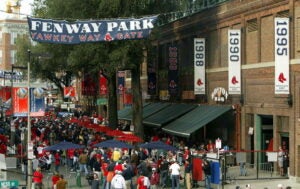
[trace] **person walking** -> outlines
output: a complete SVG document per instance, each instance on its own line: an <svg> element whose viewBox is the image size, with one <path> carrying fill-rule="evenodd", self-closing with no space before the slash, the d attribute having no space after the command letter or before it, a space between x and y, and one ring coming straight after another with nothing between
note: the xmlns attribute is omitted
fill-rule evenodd
<svg viewBox="0 0 300 189"><path fill-rule="evenodd" d="M56 184L59 179L60 181L60 174L59 176L58 172L55 171L53 174L52 179L51 177L52 183L52 189L56 189Z"/></svg>
<svg viewBox="0 0 300 189"><path fill-rule="evenodd" d="M68 182L64 179L64 175L60 175L60 179L57 181L56 185L56 189L67 189Z"/></svg>
<svg viewBox="0 0 300 189"><path fill-rule="evenodd" d="M125 160L123 167L124 165L124 169L122 173L122 174L125 180L126 184L126 188L129 189L133 188L132 181L133 175L134 177L134 172L131 164L126 161Z"/></svg>
<svg viewBox="0 0 300 189"><path fill-rule="evenodd" d="M202 166L205 176L205 183L206 189L211 189L211 170L210 163L207 159L203 159L203 163Z"/></svg>
<svg viewBox="0 0 300 189"><path fill-rule="evenodd" d="M101 170L103 174L102 180L103 179L102 185L102 189L106 189L107 178L108 172L108 167L109 163L108 165L108 160L104 160L102 163L101 168Z"/></svg>
<svg viewBox="0 0 300 189"><path fill-rule="evenodd" d="M168 174L169 164L168 160L167 162L165 155L162 159L162 161L160 165L159 166L160 175L161 187L164 188L166 187L166 182Z"/></svg>
<svg viewBox="0 0 300 189"><path fill-rule="evenodd" d="M39 167L34 171L33 175L33 179L32 179L34 184L34 188L37 189L43 189L43 180L44 176L42 172L41 173L41 168Z"/></svg>
<svg viewBox="0 0 300 189"><path fill-rule="evenodd" d="M138 177L137 182L137 189L149 189L150 187L150 182L149 178L145 175L142 174Z"/></svg>
<svg viewBox="0 0 300 189"><path fill-rule="evenodd" d="M122 175L122 171L117 170L115 175L112 179L111 184L112 189L126 189L126 183L124 177Z"/></svg>
<svg viewBox="0 0 300 189"><path fill-rule="evenodd" d="M87 163L88 161L88 156L86 151L82 152L79 156L78 163L79 161L80 172L83 172L84 171L86 176L87 175L88 175Z"/></svg>
<svg viewBox="0 0 300 189"><path fill-rule="evenodd" d="M187 159L186 158L184 167L185 169L185 179L186 189L191 189L192 187L191 182L192 178L191 173L192 175L192 164L191 164L189 159Z"/></svg>
<svg viewBox="0 0 300 189"><path fill-rule="evenodd" d="M169 169L171 176L172 185L172 189L176 189L175 188L179 189L180 187L180 167L177 161L172 161L174 162L170 165Z"/></svg>
<svg viewBox="0 0 300 189"><path fill-rule="evenodd" d="M97 173L94 173L93 175L93 179L91 183L91 189L100 189L100 181L99 177Z"/></svg>
<svg viewBox="0 0 300 189"><path fill-rule="evenodd" d="M156 169L157 168L152 168L152 173L150 179L150 189L158 189L160 176L159 175L159 174Z"/></svg>
<svg viewBox="0 0 300 189"><path fill-rule="evenodd" d="M280 176L284 176L284 171L283 164L285 153L282 148L281 145L278 150L278 164Z"/></svg>

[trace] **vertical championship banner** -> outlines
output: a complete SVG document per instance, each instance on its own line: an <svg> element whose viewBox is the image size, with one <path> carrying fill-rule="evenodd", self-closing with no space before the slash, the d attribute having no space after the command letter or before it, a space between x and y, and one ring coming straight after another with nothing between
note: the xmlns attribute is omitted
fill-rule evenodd
<svg viewBox="0 0 300 189"><path fill-rule="evenodd" d="M168 69L169 67L168 74L168 86L169 94L172 96L174 96L178 94L178 50L177 46L173 45L170 45L168 49Z"/></svg>
<svg viewBox="0 0 300 189"><path fill-rule="evenodd" d="M100 73L99 78L99 86L100 84L99 89L99 94L104 96L108 94L108 91L107 80L104 75Z"/></svg>
<svg viewBox="0 0 300 189"><path fill-rule="evenodd" d="M96 94L96 83L93 78L91 74L89 73L85 73L84 76L82 83L82 95L91 96L95 96Z"/></svg>
<svg viewBox="0 0 300 189"><path fill-rule="evenodd" d="M275 94L289 94L289 18L275 18L274 23L275 35Z"/></svg>
<svg viewBox="0 0 300 189"><path fill-rule="evenodd" d="M44 116L45 114L45 101L44 90L41 88L30 88L30 116Z"/></svg>
<svg viewBox="0 0 300 189"><path fill-rule="evenodd" d="M241 94L241 31L239 30L228 30L228 93L231 94Z"/></svg>
<svg viewBox="0 0 300 189"><path fill-rule="evenodd" d="M194 94L197 95L201 94L205 94L205 39L203 38L195 38L194 41Z"/></svg>
<svg viewBox="0 0 300 189"><path fill-rule="evenodd" d="M146 57L148 58L147 70L148 78L148 94L151 95L155 95L157 90L157 79L156 70L157 62L157 58L155 57L157 52L157 49L150 51L150 56Z"/></svg>
<svg viewBox="0 0 300 189"><path fill-rule="evenodd" d="M23 87L14 87L12 90L12 99L14 103L13 104L13 115L16 116L24 117L27 116L28 110L28 89Z"/></svg>
<svg viewBox="0 0 300 189"><path fill-rule="evenodd" d="M118 71L117 74L117 79L118 85L117 90L118 88L118 93L119 95L123 95L124 94L125 82L125 71Z"/></svg>

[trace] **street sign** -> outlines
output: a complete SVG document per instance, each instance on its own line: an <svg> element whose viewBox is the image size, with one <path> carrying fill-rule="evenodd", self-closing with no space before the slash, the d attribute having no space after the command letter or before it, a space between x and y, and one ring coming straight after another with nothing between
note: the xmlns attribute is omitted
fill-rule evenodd
<svg viewBox="0 0 300 189"><path fill-rule="evenodd" d="M1 189L8 188L17 188L19 186L19 182L16 180L8 180L6 181L0 181L0 187Z"/></svg>
<svg viewBox="0 0 300 189"><path fill-rule="evenodd" d="M97 105L106 105L108 103L107 98L98 98L97 101Z"/></svg>

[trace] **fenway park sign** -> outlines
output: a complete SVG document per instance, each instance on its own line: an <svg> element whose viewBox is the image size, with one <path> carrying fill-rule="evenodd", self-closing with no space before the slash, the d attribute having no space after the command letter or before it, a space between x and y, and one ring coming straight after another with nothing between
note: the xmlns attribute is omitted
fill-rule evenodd
<svg viewBox="0 0 300 189"><path fill-rule="evenodd" d="M29 30L31 38L35 41L49 43L72 44L85 43L106 41L123 40L130 40L143 39L148 37L151 31L154 27L154 24L158 16L153 16L151 17L146 17L138 19L127 19L105 20L100 20L78 21L74 22L62 21L46 19L34 18L28 17Z"/></svg>

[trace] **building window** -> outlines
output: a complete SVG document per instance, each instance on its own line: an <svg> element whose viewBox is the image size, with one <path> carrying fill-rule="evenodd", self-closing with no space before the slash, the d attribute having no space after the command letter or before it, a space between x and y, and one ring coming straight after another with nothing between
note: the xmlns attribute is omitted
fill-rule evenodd
<svg viewBox="0 0 300 189"><path fill-rule="evenodd" d="M3 59L2 56L3 58L2 54L2 50L0 50L0 64L2 64L3 60Z"/></svg>
<svg viewBox="0 0 300 189"><path fill-rule="evenodd" d="M15 45L16 44L16 40L18 36L19 35L15 32L12 32L11 35L11 45Z"/></svg>
<svg viewBox="0 0 300 189"><path fill-rule="evenodd" d="M10 57L11 63L11 64L15 64L16 60L16 50L12 50L11 53Z"/></svg>
<svg viewBox="0 0 300 189"><path fill-rule="evenodd" d="M247 31L250 32L257 31L258 30L258 26L257 19L251 19L253 20L249 20L247 23Z"/></svg>
<svg viewBox="0 0 300 189"><path fill-rule="evenodd" d="M2 44L3 36L2 38L3 33L4 32L0 31L0 45Z"/></svg>

